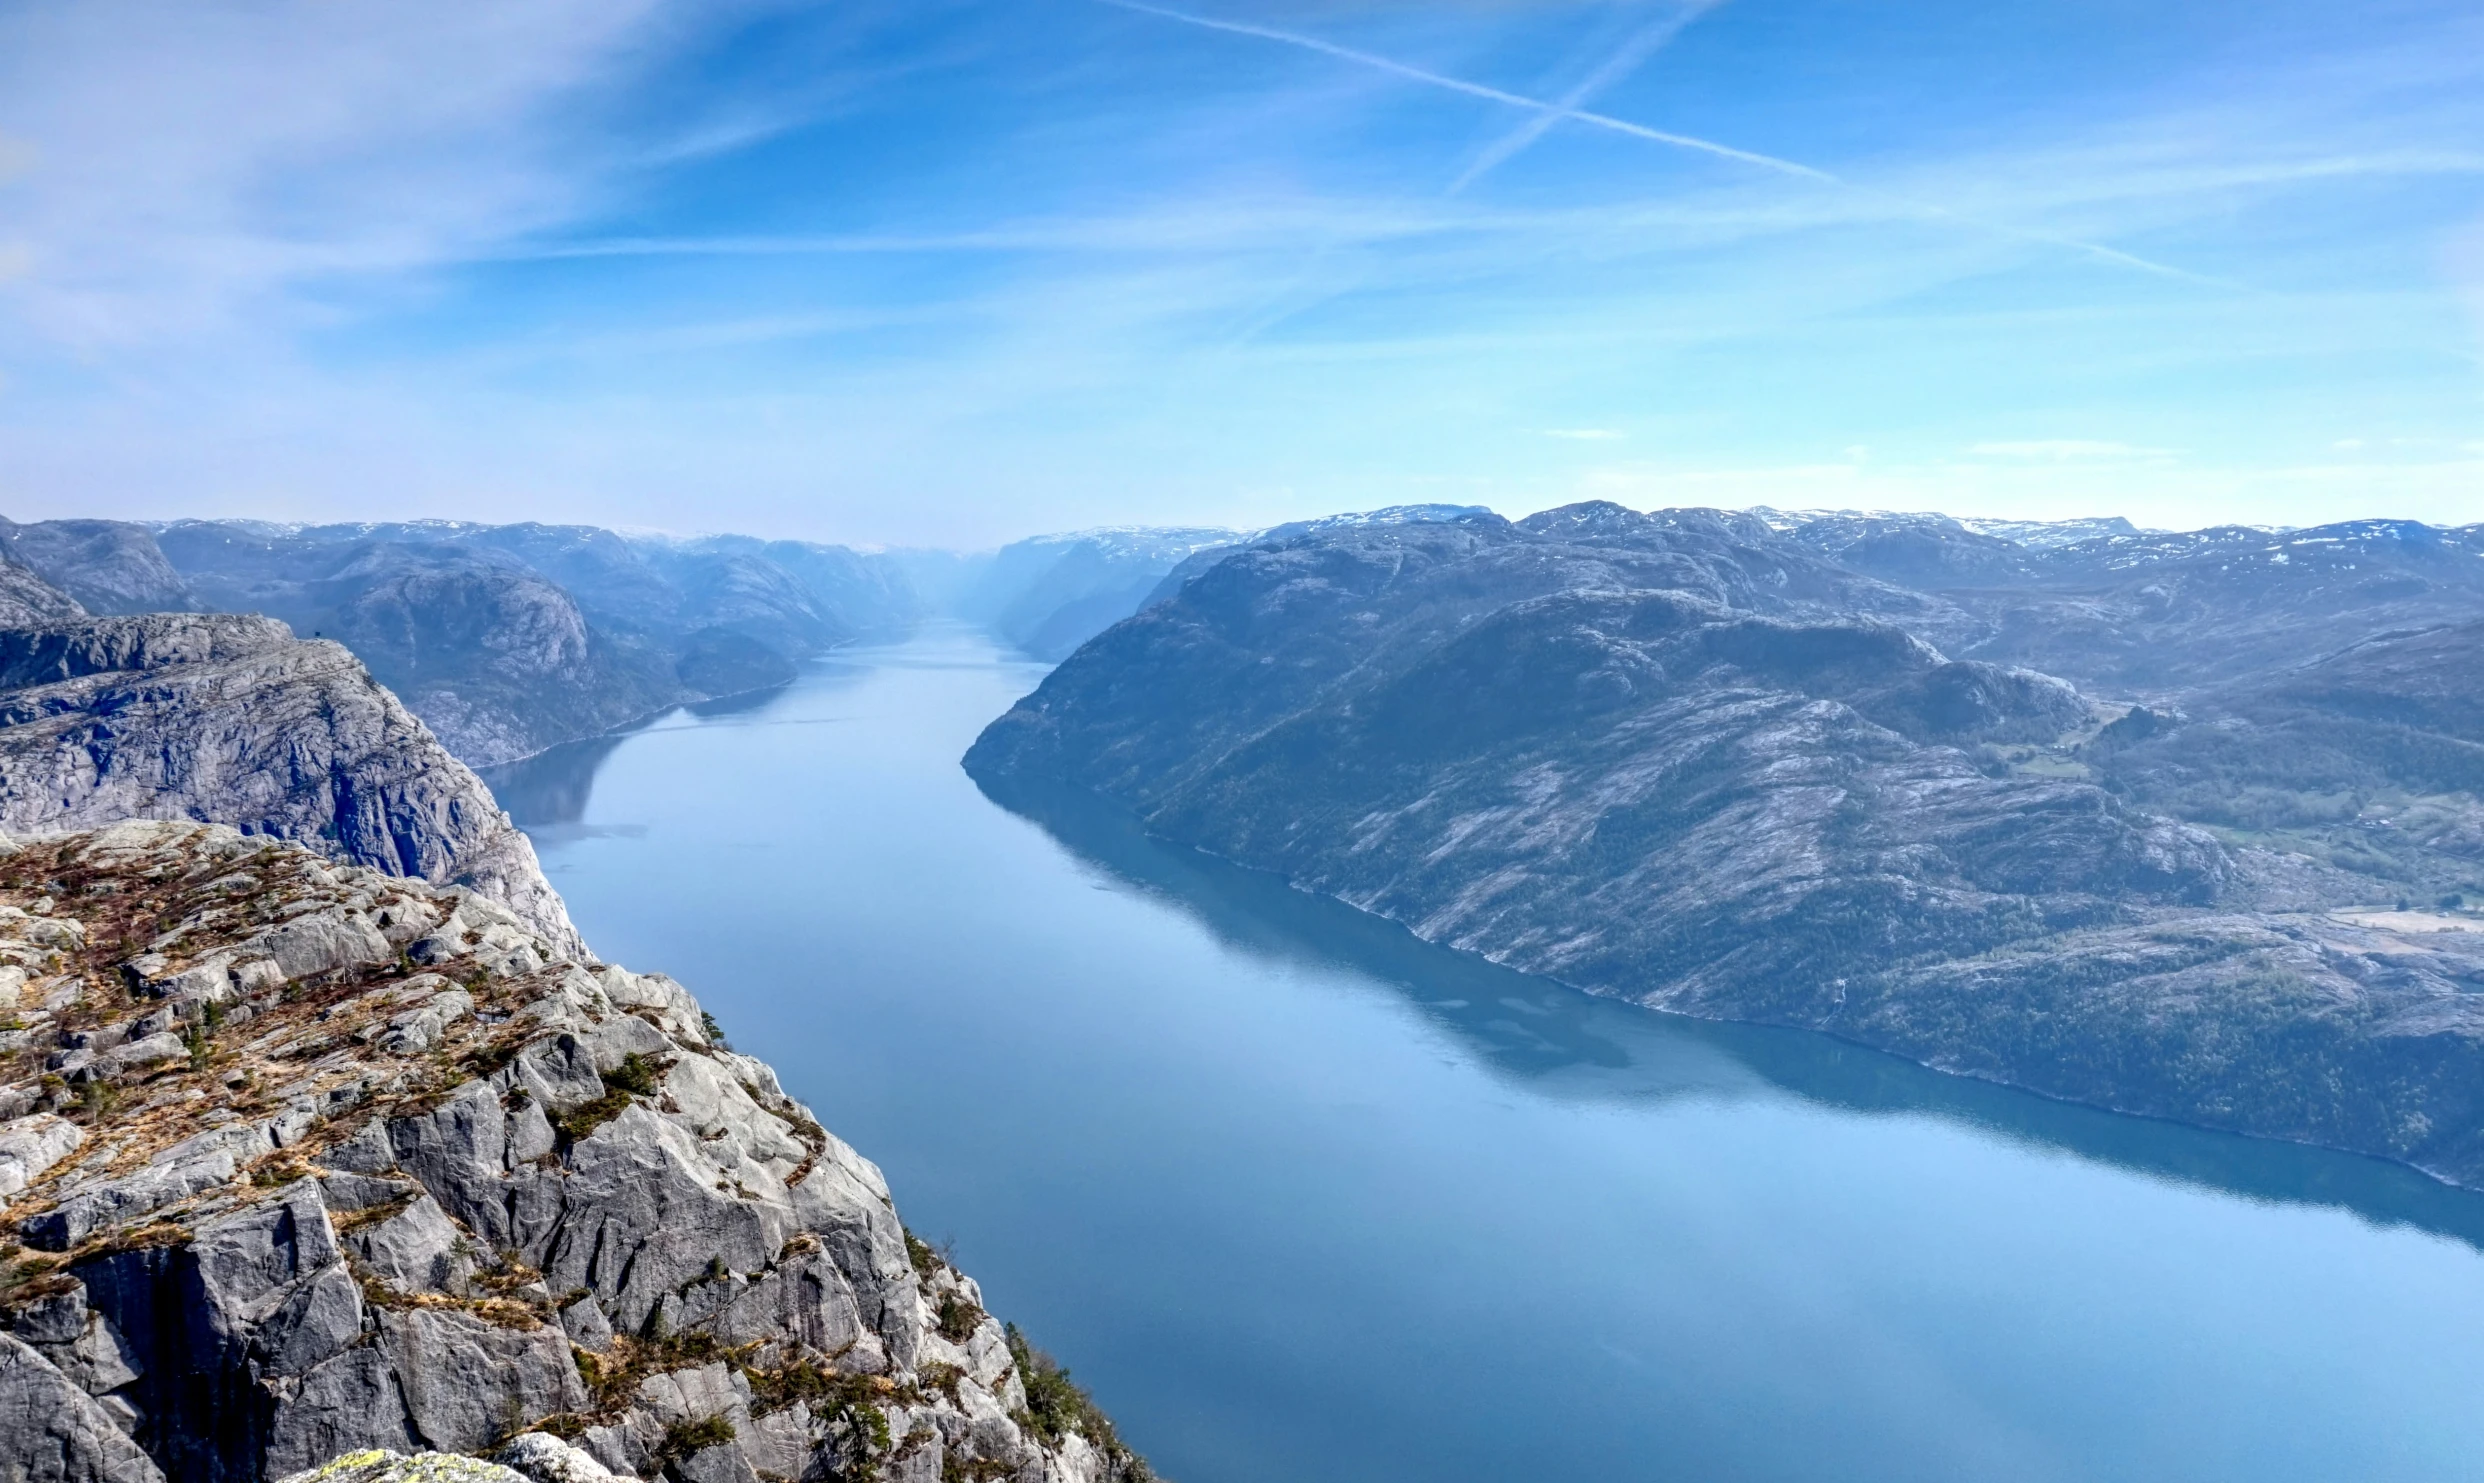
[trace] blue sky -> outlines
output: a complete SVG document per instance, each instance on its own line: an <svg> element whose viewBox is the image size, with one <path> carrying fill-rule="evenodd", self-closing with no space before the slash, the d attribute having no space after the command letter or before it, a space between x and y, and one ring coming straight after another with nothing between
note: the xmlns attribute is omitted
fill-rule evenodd
<svg viewBox="0 0 2484 1483"><path fill-rule="evenodd" d="M506 0L499 4L0 2L0 512L545 518L896 543L988 544L1037 530L1125 522L1248 524L1427 498L1516 512L1592 495L1631 503L1919 508L2034 517L2113 512L2165 526L2389 515L2484 520L2484 8L2471 3L1873 3L1815 0L1571 4L1529 0L757 4L754 0Z"/></svg>

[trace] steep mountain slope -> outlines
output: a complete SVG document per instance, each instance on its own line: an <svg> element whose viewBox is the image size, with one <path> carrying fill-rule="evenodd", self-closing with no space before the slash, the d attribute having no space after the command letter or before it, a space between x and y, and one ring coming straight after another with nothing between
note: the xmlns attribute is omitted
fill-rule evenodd
<svg viewBox="0 0 2484 1483"><path fill-rule="evenodd" d="M31 569L0 556L0 627L17 626L85 616L85 609L75 600L45 581Z"/></svg>
<svg viewBox="0 0 2484 1483"><path fill-rule="evenodd" d="M536 1483L592 1483L602 1472L683 1482L985 1478L1035 1483L1137 1483L1150 1475L1065 1375L984 1311L976 1284L904 1230L879 1170L823 1128L758 1059L733 1053L679 983L596 962L471 893L355 868L217 826L139 822L8 846L0 861L0 991L18 1018L0 1037L0 1198L23 1245L0 1253L0 1455L22 1475L78 1483L252 1483L343 1458L321 1477L513 1478L457 1459L401 1470L364 1451L497 1452Z"/></svg>
<svg viewBox="0 0 2484 1483"><path fill-rule="evenodd" d="M167 561L145 525L107 520L60 520L22 524L0 517L0 551L76 599L88 611L105 614L195 610L202 606L177 570Z"/></svg>
<svg viewBox="0 0 2484 1483"><path fill-rule="evenodd" d="M783 684L806 655L914 621L917 604L895 565L835 547L723 537L686 541L621 535L594 527L420 522L294 527L239 521L188 521L163 527L156 539L207 608L270 613L302 631L345 641L465 760L481 766L530 755L560 742L596 735L676 703Z"/></svg>
<svg viewBox="0 0 2484 1483"><path fill-rule="evenodd" d="M2464 784L2468 649L2448 632L2374 644L2278 679L2220 609L2193 622L2233 689L2197 691L2200 718L2091 702L2059 678L1979 660L1996 631L1979 588L1909 591L1885 577L1971 569L2011 583L2087 580L2094 542L2033 549L1943 523L1840 517L1793 528L1753 517L1584 505L1532 516L1336 529L1254 544L1198 569L1175 593L1090 642L977 741L966 766L1001 799L1019 782L1069 782L1137 809L1153 830L1402 922L1420 936L1661 1008L1822 1028L1931 1063L2098 1104L2383 1154L2467 1183L2483 1182L2483 937L2461 916L2352 911L2403 894L2348 854L2183 813L2164 801L2196 761L2185 740L2256 726L2271 768L2314 738L2411 789ZM2338 583L2348 600L2259 594L2257 607L2339 634L2463 592L2446 574L2411 598ZM2433 801L2432 869L2475 868L2473 794Z"/></svg>
<svg viewBox="0 0 2484 1483"><path fill-rule="evenodd" d="M475 775L452 756L347 650L333 642L298 640L274 619L225 615L159 615L68 620L0 631L0 828L19 833L86 829L128 818L186 818L230 824L252 834L286 839L399 876L464 884L511 908L549 939L574 948L575 935L532 850Z"/></svg>

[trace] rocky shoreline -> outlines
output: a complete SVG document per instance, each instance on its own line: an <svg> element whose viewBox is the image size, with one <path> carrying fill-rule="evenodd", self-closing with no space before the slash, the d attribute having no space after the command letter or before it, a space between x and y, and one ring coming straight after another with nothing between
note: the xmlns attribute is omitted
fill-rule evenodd
<svg viewBox="0 0 2484 1483"><path fill-rule="evenodd" d="M725 1483L767 1479L1128 1483L1151 1475L1059 1369L985 1312L975 1283L903 1228L879 1171L785 1094L764 1062L734 1052L679 983L593 961L472 890L386 874L216 825L136 821L12 843L0 860L0 987L16 1006L0 1044L0 1220L16 1238L0 1256L0 1448L39 1483L257 1483L365 1452L495 1454L536 1483L576 1483L604 1475Z"/></svg>

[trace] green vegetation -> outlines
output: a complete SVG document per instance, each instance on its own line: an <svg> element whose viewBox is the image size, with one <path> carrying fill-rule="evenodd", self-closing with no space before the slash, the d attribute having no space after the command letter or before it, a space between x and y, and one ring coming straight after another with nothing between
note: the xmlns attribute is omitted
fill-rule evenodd
<svg viewBox="0 0 2484 1483"><path fill-rule="evenodd" d="M573 1360L599 1412L615 1412L627 1405L646 1376L700 1366L728 1358L729 1352L713 1333L695 1330L681 1334L646 1339L618 1338L601 1354L573 1347Z"/></svg>
<svg viewBox="0 0 2484 1483"><path fill-rule="evenodd" d="M620 1067L602 1075L604 1094L570 1111L558 1120L556 1126L566 1144L582 1140L626 1109L634 1096L653 1096L658 1086L657 1078L663 1068L632 1052L625 1057Z"/></svg>
<svg viewBox="0 0 2484 1483"><path fill-rule="evenodd" d="M608 1090L617 1090L634 1095L646 1096L653 1095L657 1088L656 1078L659 1068L648 1062L640 1053L632 1052L626 1055L621 1065L612 1072L603 1074L602 1079Z"/></svg>
<svg viewBox="0 0 2484 1483"><path fill-rule="evenodd" d="M1048 1445L1057 1446L1068 1433L1078 1433L1121 1470L1120 1475L1136 1483L1147 1483L1155 1477L1147 1464L1120 1441L1113 1427L1085 1390L1074 1383L1069 1372L1043 1351L1032 1347L1014 1323L1005 1326L1006 1340L1027 1397L1026 1407L1016 1418L1021 1428Z"/></svg>
<svg viewBox="0 0 2484 1483"><path fill-rule="evenodd" d="M712 1447L728 1444L736 1440L736 1430L722 1415L716 1415L694 1422L675 1423L668 1431L655 1453L659 1462L676 1461Z"/></svg>
<svg viewBox="0 0 2484 1483"><path fill-rule="evenodd" d="M937 1310L936 1327L942 1337L957 1345L970 1340L984 1318L983 1310L960 1293L952 1292L942 1296Z"/></svg>

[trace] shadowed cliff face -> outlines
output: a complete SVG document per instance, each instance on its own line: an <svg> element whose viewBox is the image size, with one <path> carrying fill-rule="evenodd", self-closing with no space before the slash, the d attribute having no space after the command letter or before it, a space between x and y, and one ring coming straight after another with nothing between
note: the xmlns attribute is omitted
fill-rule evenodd
<svg viewBox="0 0 2484 1483"><path fill-rule="evenodd" d="M324 853L400 876L467 885L514 910L548 938L574 949L576 935L531 850L481 782L339 644L296 639L280 622L255 616L159 614L82 619L0 632L0 827L19 834L84 829L132 818L187 818L228 824L253 834L298 841Z"/></svg>
<svg viewBox="0 0 2484 1483"><path fill-rule="evenodd" d="M785 1094L767 1064L728 1049L695 998L671 979L598 963L471 892L388 876L216 826L133 821L0 849L0 1126L0 1196L11 1235L0 1292L0 1457L56 1483L254 1483L368 1449L499 1454L526 1476L474 1469L343 1475L581 1483L603 1478L1009 1478L1027 1483L1144 1483L1150 1473L1064 1375L983 1310L980 1288L902 1226L880 1171Z"/></svg>
<svg viewBox="0 0 2484 1483"><path fill-rule="evenodd" d="M322 584L335 600L317 619L324 635L344 643L460 757L486 760L528 755L570 738L600 734L673 703L683 688L658 655L624 644L591 626L566 591L531 572L459 560L418 559L415 563L363 562L380 570Z"/></svg>
<svg viewBox="0 0 2484 1483"><path fill-rule="evenodd" d="M1940 569L1939 539L1844 528L1808 543L1753 518L1588 505L1506 523L1484 518L1275 540L1230 555L1084 648L978 740L966 764L980 780L1058 779L1138 808L1152 830L1404 923L1424 938L1665 1009L1826 1029L1939 1066L2102 1105L2383 1154L2470 1184L2484 1179L2475 1089L2484 1085L2484 936L2455 915L2416 919L2337 913L2400 893L2342 848L2316 851L2168 804L2237 746L2272 773L2309 738L2404 788L2454 781L2467 650L2447 636L2391 641L2297 671L2262 663L2246 619L2218 609L2195 621L2204 669L2235 677L2194 693L2198 714L2093 706L2061 679L1956 655L1994 647L1974 593L1909 591L1831 559L1873 560L1886 571ZM2404 610L2395 596L2378 606L2342 562L2336 580L2245 603L2335 635ZM1999 575L2096 568L2096 540L2047 551L1956 531L1957 563ZM2425 870L2473 869L2471 797L2428 804ZM2420 601L2447 605L2463 588L2443 577Z"/></svg>

